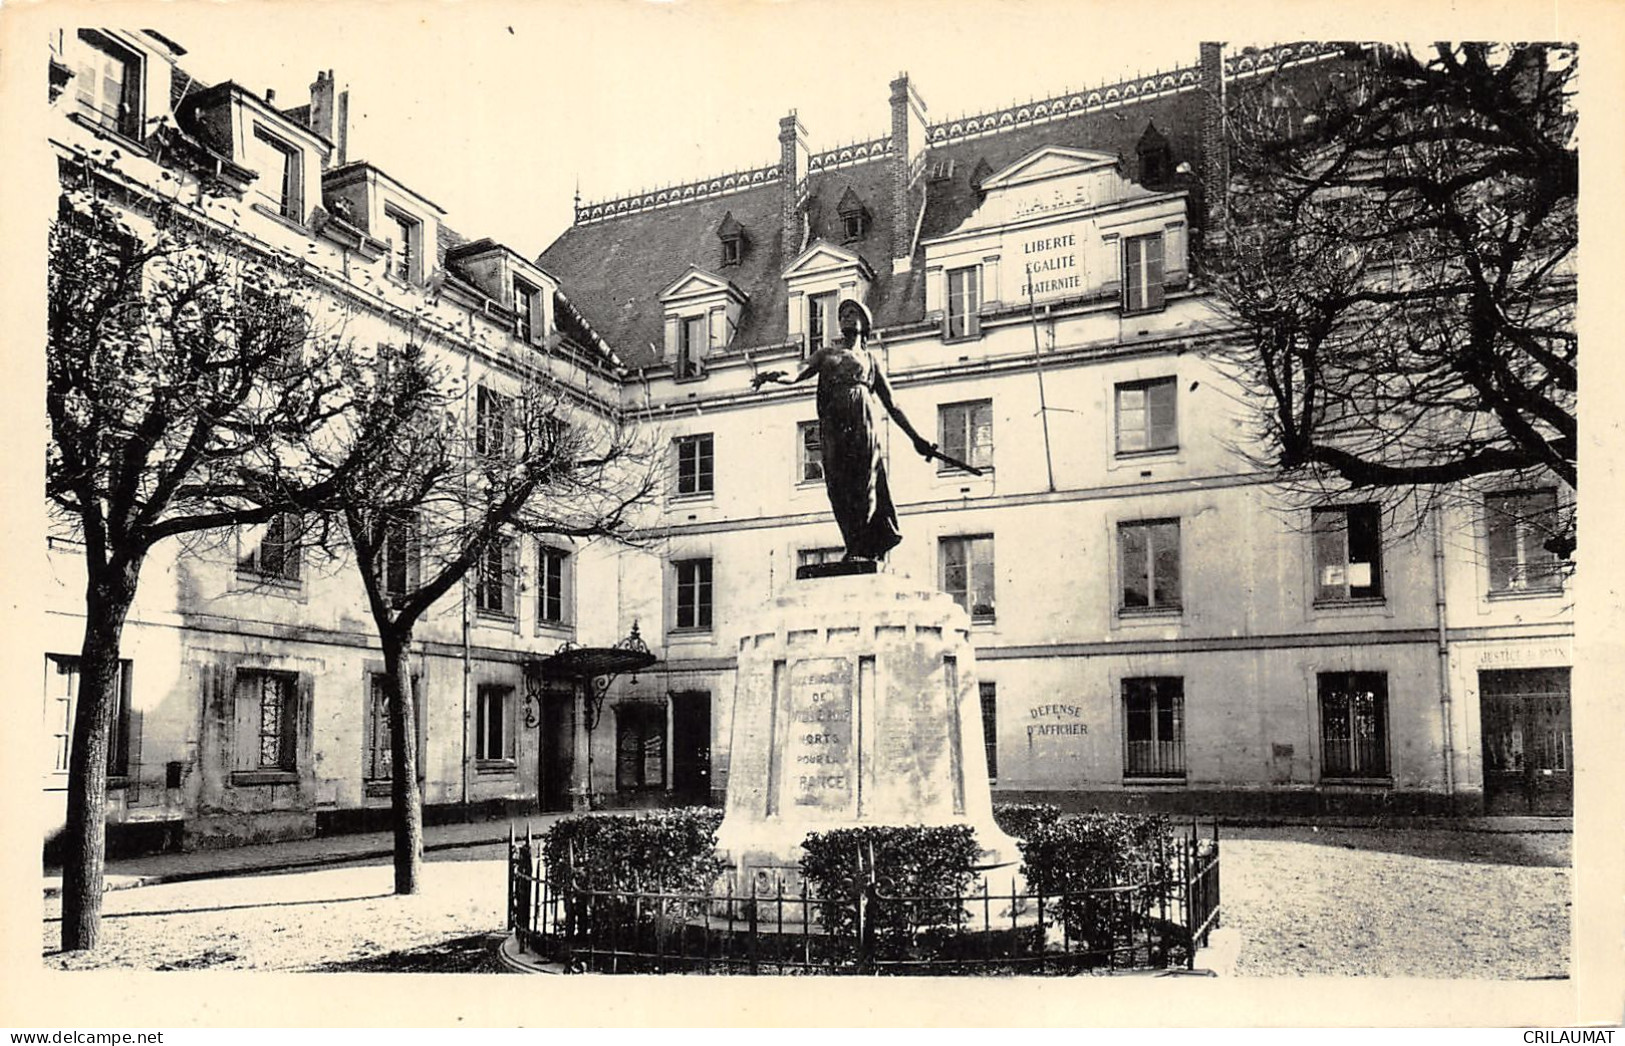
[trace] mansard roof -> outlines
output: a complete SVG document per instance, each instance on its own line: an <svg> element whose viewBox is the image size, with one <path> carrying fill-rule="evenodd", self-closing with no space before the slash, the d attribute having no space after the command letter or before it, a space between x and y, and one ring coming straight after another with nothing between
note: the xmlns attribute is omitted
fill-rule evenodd
<svg viewBox="0 0 1625 1046"><path fill-rule="evenodd" d="M751 301L742 316L733 351L771 347L788 341L784 268L818 237L839 244L846 238L839 207L848 193L866 202L873 220L862 239L845 245L874 269L867 302L880 329L918 322L924 319L923 252L915 251L908 269L894 274L891 255L893 213L888 142L882 139L814 156L807 182L806 239L782 244L779 182L776 167L592 206L540 256L540 265L557 274L582 312L631 368L657 363L664 334L659 294L692 266L707 268L713 264L720 201L750 233L755 246L729 274ZM1174 160L1201 167L1200 135L1204 96L1195 67L930 126L928 161L953 160L951 176L918 180L910 191L915 204L925 196L924 215L917 230L906 230L913 243L945 235L960 226L983 201L973 181L1003 170L1046 147L1086 151L1130 161L1153 119ZM1285 45L1263 56L1227 57L1231 76L1252 75L1276 62L1301 61L1326 52L1327 44ZM1191 222L1200 223L1203 204L1199 178L1178 185L1189 193Z"/></svg>

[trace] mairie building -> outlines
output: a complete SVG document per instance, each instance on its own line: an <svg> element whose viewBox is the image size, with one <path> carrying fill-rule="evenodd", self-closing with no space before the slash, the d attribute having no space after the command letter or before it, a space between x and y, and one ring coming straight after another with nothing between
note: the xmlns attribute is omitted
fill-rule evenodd
<svg viewBox="0 0 1625 1046"><path fill-rule="evenodd" d="M1232 51L1204 44L1188 67L940 123L908 76L876 86L875 137L781 119L773 162L687 184L576 206L575 223L536 259L458 232L409 179L347 155L347 96L325 72L295 109L236 85L192 81L180 45L152 32L68 30L52 41L53 142L65 186L94 183L137 215L175 179L236 187L195 219L254 251L303 256L358 337L423 339L493 389L540 365L577 392L582 411L627 411L667 452L663 490L643 511L636 545L509 540L418 629L419 762L428 817L716 802L727 788L734 677L741 643L764 603L800 584L796 568L842 555L824 488L812 383L752 390L758 372L790 371L835 336L838 302L859 299L875 316L873 350L913 425L980 474L920 459L893 426L887 461L904 537L883 569L947 591L971 614L984 751L995 799L1095 808L1252 815L1566 813L1571 802L1572 577L1517 520L1572 498L1560 485L1492 490L1474 504L1398 520L1361 494L1307 502L1258 469L1224 349L1238 337L1206 296L1191 259L1224 203L1223 116L1229 99L1331 75L1341 50L1311 43ZM111 768L113 847L191 847L334 832L386 823L390 773L376 677L383 667L353 565L304 557L273 526L156 553L125 634L124 690ZM53 528L44 614L45 789L61 796L76 679L82 575L72 531ZM553 672L561 646L611 647L635 633L659 659L639 672L594 679Z"/></svg>

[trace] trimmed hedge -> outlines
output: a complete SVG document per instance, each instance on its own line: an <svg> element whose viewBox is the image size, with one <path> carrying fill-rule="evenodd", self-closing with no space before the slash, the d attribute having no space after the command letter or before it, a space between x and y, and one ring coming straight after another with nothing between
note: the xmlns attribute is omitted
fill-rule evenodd
<svg viewBox="0 0 1625 1046"><path fill-rule="evenodd" d="M1089 893L1109 888L1158 881L1170 873L1166 861L1172 839L1170 822L1164 815L1091 814L1061 818L1041 827L1019 843L1023 855L1022 872L1032 892L1061 897L1061 909L1069 934L1098 948L1120 939L1148 916L1149 892Z"/></svg>
<svg viewBox="0 0 1625 1046"><path fill-rule="evenodd" d="M708 892L725 867L715 851L716 833L722 819L722 810L699 807L657 811L646 814L590 814L561 819L548 830L543 840L543 857L550 879L555 882L572 863L577 883L596 890Z"/></svg>
<svg viewBox="0 0 1625 1046"><path fill-rule="evenodd" d="M1059 818L1041 826L1021 842L1022 873L1035 892L1058 894L1140 882L1161 876L1163 861L1172 838L1170 821L1163 815L1113 814L1087 814Z"/></svg>
<svg viewBox="0 0 1625 1046"><path fill-rule="evenodd" d="M875 826L810 833L803 843L802 872L811 890L821 898L844 901L858 897L867 883L863 872L871 853L877 890L887 897L908 899L903 903L882 904L874 926L877 942L886 953L906 948L916 930L930 926L957 925L967 917L960 898L967 893L975 876L974 865L982 851L969 825L945 826ZM848 936L857 932L855 905L844 903L825 906L826 930Z"/></svg>
<svg viewBox="0 0 1625 1046"><path fill-rule="evenodd" d="M1038 831L1060 820L1062 815L1059 806L1043 803L994 803L993 814L996 824L1009 835L1018 839L1026 839Z"/></svg>

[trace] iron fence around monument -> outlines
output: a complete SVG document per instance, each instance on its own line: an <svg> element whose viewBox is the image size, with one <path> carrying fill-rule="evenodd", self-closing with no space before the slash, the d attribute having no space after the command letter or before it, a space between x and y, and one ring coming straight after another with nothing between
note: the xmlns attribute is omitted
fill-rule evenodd
<svg viewBox="0 0 1625 1046"><path fill-rule="evenodd" d="M1146 880L1060 894L1023 890L1015 880L1003 891L984 880L979 891L947 898L890 895L872 869L865 869L852 896L821 898L804 886L787 890L782 879L769 890L702 892L642 888L600 889L559 868L550 873L542 866L540 841L528 836L510 842L508 925L520 948L569 972L815 975L862 974L1058 974L1189 968L1221 916L1218 826L1205 835L1194 826L1168 843L1156 873Z"/></svg>

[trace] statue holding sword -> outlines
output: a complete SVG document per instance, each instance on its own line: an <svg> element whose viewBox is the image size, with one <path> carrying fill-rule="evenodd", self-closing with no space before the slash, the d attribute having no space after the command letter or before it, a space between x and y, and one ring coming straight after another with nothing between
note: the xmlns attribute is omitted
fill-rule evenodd
<svg viewBox="0 0 1625 1046"><path fill-rule="evenodd" d="M823 469L827 494L845 544L845 560L879 560L902 540L895 508L890 495L879 436L878 402L911 440L914 450L928 460L935 459L979 476L982 471L942 453L937 446L921 436L894 401L889 381L867 347L873 320L865 305L848 299L836 310L841 338L836 344L818 348L794 378L779 370L757 374L752 384L758 390L766 383L795 384L817 375L817 408L823 452Z"/></svg>

